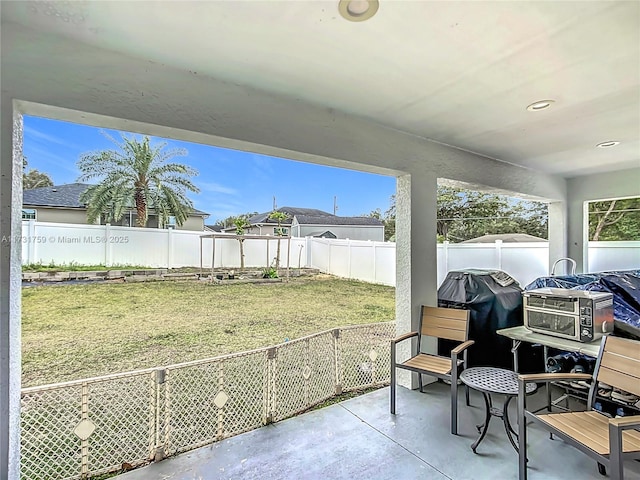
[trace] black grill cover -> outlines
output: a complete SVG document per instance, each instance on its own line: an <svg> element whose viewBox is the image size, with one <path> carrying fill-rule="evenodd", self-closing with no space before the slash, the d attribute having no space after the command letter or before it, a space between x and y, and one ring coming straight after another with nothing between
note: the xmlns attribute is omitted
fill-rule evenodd
<svg viewBox="0 0 640 480"><path fill-rule="evenodd" d="M438 290L438 303L439 307L470 309L469 338L475 341L468 354L468 366L492 366L513 369L513 356L511 352L512 343L511 339L498 335L495 331L506 328L523 325L522 298L522 290L517 281L504 272L497 270L487 270L467 269L469 270L450 271ZM519 371L525 372L543 371L543 360L540 353L532 350L530 345L522 344L519 351ZM442 340L438 353L447 355L451 348L451 344Z"/></svg>

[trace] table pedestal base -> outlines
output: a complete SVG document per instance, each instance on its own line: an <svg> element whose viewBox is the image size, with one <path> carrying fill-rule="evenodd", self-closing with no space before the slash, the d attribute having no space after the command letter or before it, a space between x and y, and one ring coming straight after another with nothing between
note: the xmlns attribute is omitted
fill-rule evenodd
<svg viewBox="0 0 640 480"><path fill-rule="evenodd" d="M477 429L480 434L479 438L471 445L471 449L475 454L478 446L486 435L489 426L490 420L492 416L502 418L506 434L513 448L518 452L517 444L513 437L517 439L517 435L510 423L508 415L508 408L510 401L515 397L511 396L508 396L504 404L502 410L493 406L491 395L485 392L481 392L484 398L486 410L484 423L476 426Z"/></svg>

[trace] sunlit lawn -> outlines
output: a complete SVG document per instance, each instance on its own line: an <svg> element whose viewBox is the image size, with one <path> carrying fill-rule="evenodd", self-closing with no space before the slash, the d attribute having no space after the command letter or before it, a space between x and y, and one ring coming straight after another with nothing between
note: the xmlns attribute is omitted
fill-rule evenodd
<svg viewBox="0 0 640 480"><path fill-rule="evenodd" d="M395 288L341 279L322 275L292 279L289 283L221 285L198 282L164 282L43 286L23 288L22 323L23 386L33 386L194 360L276 344L333 327L389 321L395 319Z"/></svg>

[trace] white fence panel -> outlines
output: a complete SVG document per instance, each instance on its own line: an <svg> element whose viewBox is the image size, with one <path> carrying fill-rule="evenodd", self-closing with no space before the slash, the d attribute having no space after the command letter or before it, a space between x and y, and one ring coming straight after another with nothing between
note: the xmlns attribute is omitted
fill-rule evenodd
<svg viewBox="0 0 640 480"><path fill-rule="evenodd" d="M618 270L640 269L640 241L620 241L612 242L598 241L598 242L588 242L588 263L590 272L596 272Z"/></svg>
<svg viewBox="0 0 640 480"><path fill-rule="evenodd" d="M330 260L331 250L329 241L320 239L310 238L311 254L309 260L309 266L316 268L323 272L328 273L330 272Z"/></svg>
<svg viewBox="0 0 640 480"><path fill-rule="evenodd" d="M395 286L396 274L396 254L395 243L381 243L375 242L373 248L375 259L375 276L373 282L391 286Z"/></svg>
<svg viewBox="0 0 640 480"><path fill-rule="evenodd" d="M95 225L66 224L25 221L22 225L22 263L105 265L135 265L159 268L192 267L211 267L213 240L204 232ZM293 268L312 267L337 276L395 286L396 266L395 243L317 238L293 238L289 240L281 239L280 266ZM471 268L504 270L524 286L536 278L548 275L548 242L507 244L498 241L493 244L450 244L446 242L437 246L437 269L438 285L443 281L448 271ZM588 246L588 272L616 270L640 269L640 241L630 242L590 242ZM277 254L277 238L244 239L245 267L261 268L272 264ZM216 238L215 243L215 267L240 268L240 244L236 238Z"/></svg>
<svg viewBox="0 0 640 480"><path fill-rule="evenodd" d="M115 226L103 227L106 239L112 241L108 244L109 255L105 262L96 262L108 265L130 265L145 266L157 268L167 266L169 254L167 230L163 230L151 228L139 228Z"/></svg>
<svg viewBox="0 0 640 480"><path fill-rule="evenodd" d="M456 244L444 247L449 249L447 271L473 268L482 269L489 269L496 268L499 263L498 253L494 244L463 244L465 245Z"/></svg>
<svg viewBox="0 0 640 480"><path fill-rule="evenodd" d="M349 278L349 246L347 240L329 240L330 253L329 262L330 273L337 276L345 278Z"/></svg>
<svg viewBox="0 0 640 480"><path fill-rule="evenodd" d="M106 256L106 250L108 246L104 229L102 226L49 223L40 223L31 221L22 223L22 240L23 244L22 263L65 264L73 263L82 264L104 264Z"/></svg>
<svg viewBox="0 0 640 480"><path fill-rule="evenodd" d="M375 259L376 250L375 245L371 242L356 242L354 241L348 246L349 250L349 277L361 279L371 282L376 282L376 257Z"/></svg>
<svg viewBox="0 0 640 480"><path fill-rule="evenodd" d="M544 242L531 243L509 244L502 244L501 251L501 261L498 269L504 271L517 280L523 288L537 278L549 275L549 252L548 243Z"/></svg>

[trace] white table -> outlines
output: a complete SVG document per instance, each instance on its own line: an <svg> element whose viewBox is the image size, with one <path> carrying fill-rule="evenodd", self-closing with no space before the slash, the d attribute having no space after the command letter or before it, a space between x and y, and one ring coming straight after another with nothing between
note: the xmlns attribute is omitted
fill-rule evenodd
<svg viewBox="0 0 640 480"><path fill-rule="evenodd" d="M575 341L540 333L535 333L523 326L519 326L498 330L498 334L512 339L513 343L512 349L514 365L514 371L518 372L518 356L517 351L522 342L542 345L544 348L544 355L545 363L548 356L547 353L549 347L567 351L581 353L595 358L599 355L601 344L601 340L597 340L593 342L586 343Z"/></svg>

